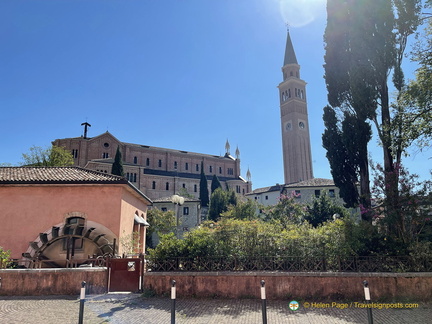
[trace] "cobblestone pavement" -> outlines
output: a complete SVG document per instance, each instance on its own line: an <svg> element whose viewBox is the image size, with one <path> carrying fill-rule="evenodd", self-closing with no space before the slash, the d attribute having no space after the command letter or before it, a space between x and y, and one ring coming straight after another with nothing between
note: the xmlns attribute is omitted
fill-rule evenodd
<svg viewBox="0 0 432 324"><path fill-rule="evenodd" d="M94 324L101 323L122 323L165 324L171 322L171 300L167 298L143 298L138 294L106 294L100 295L87 296L85 307L84 323ZM231 300L221 299L206 299L178 298L176 302L176 324L247 324L262 323L262 305L260 300L246 299ZM21 323L37 323L56 324L77 323L79 314L79 301L76 296L45 296L43 297L0 297L0 323L10 324ZM289 310L288 301L277 301L267 300L267 324L294 323L322 324L331 323L368 323L367 310L353 307L342 309L336 307L324 308L304 308L304 302L298 311ZM432 303L421 303L418 308L386 309L373 309L373 319L375 324L386 323L403 323L418 324L431 323L432 319Z"/></svg>

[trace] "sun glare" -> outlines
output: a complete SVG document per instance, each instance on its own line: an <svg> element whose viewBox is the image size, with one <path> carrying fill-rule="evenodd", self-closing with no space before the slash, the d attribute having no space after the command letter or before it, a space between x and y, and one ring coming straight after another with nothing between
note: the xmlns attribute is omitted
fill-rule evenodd
<svg viewBox="0 0 432 324"><path fill-rule="evenodd" d="M291 26L294 27L301 27L306 25L314 21L318 16L325 15L326 9L326 0L278 0L280 7L280 12L283 20Z"/></svg>

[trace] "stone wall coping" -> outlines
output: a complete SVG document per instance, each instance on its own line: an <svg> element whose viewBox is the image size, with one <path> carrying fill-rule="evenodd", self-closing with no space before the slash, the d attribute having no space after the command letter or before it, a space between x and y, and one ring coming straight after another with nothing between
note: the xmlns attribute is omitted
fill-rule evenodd
<svg viewBox="0 0 432 324"><path fill-rule="evenodd" d="M266 272L262 271L256 272L231 272L227 271L221 272L150 272L145 272L145 276L166 276L173 277L190 276L195 277L218 276L222 276L261 277L402 277L406 278L419 277L432 277L432 272L413 272L399 273L365 272L270 272L272 271Z"/></svg>
<svg viewBox="0 0 432 324"><path fill-rule="evenodd" d="M107 271L107 267L87 267L83 268L48 268L26 269L0 269L0 274L5 273L52 273L73 272L92 272L103 271Z"/></svg>

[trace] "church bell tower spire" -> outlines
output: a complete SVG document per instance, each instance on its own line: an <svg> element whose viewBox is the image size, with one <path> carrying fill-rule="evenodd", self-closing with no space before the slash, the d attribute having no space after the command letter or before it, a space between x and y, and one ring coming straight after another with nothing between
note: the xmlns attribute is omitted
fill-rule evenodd
<svg viewBox="0 0 432 324"><path fill-rule="evenodd" d="M284 169L284 179L286 184L293 183L313 178L308 116L306 96L306 82L300 78L300 66L298 63L292 43L289 31L288 30L286 43L284 61L282 69L283 80L279 85L281 122L283 153Z"/></svg>

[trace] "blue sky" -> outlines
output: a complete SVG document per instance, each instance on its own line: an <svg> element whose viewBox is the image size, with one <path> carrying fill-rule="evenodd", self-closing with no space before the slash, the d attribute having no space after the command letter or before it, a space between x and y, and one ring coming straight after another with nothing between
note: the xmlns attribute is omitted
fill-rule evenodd
<svg viewBox="0 0 432 324"><path fill-rule="evenodd" d="M216 155L224 154L226 139L230 141L232 154L238 146L241 153L242 175L250 168L254 189L283 182L283 169L279 105L277 85L281 82L286 33L285 23L289 21L291 36L301 70L301 76L307 83L308 103L314 177L331 178L321 139L323 130L322 109L327 103L323 66L323 35L326 21L325 0L116 0L52 0L12 1L0 0L0 136L1 140L0 163L17 164L22 161L21 155L33 145L47 147L54 139L79 136L84 133L80 123L90 122L89 137L96 136L108 130L121 141ZM405 161L412 171L428 177L431 153L411 155ZM371 144L371 158L381 162L381 152L374 140Z"/></svg>

